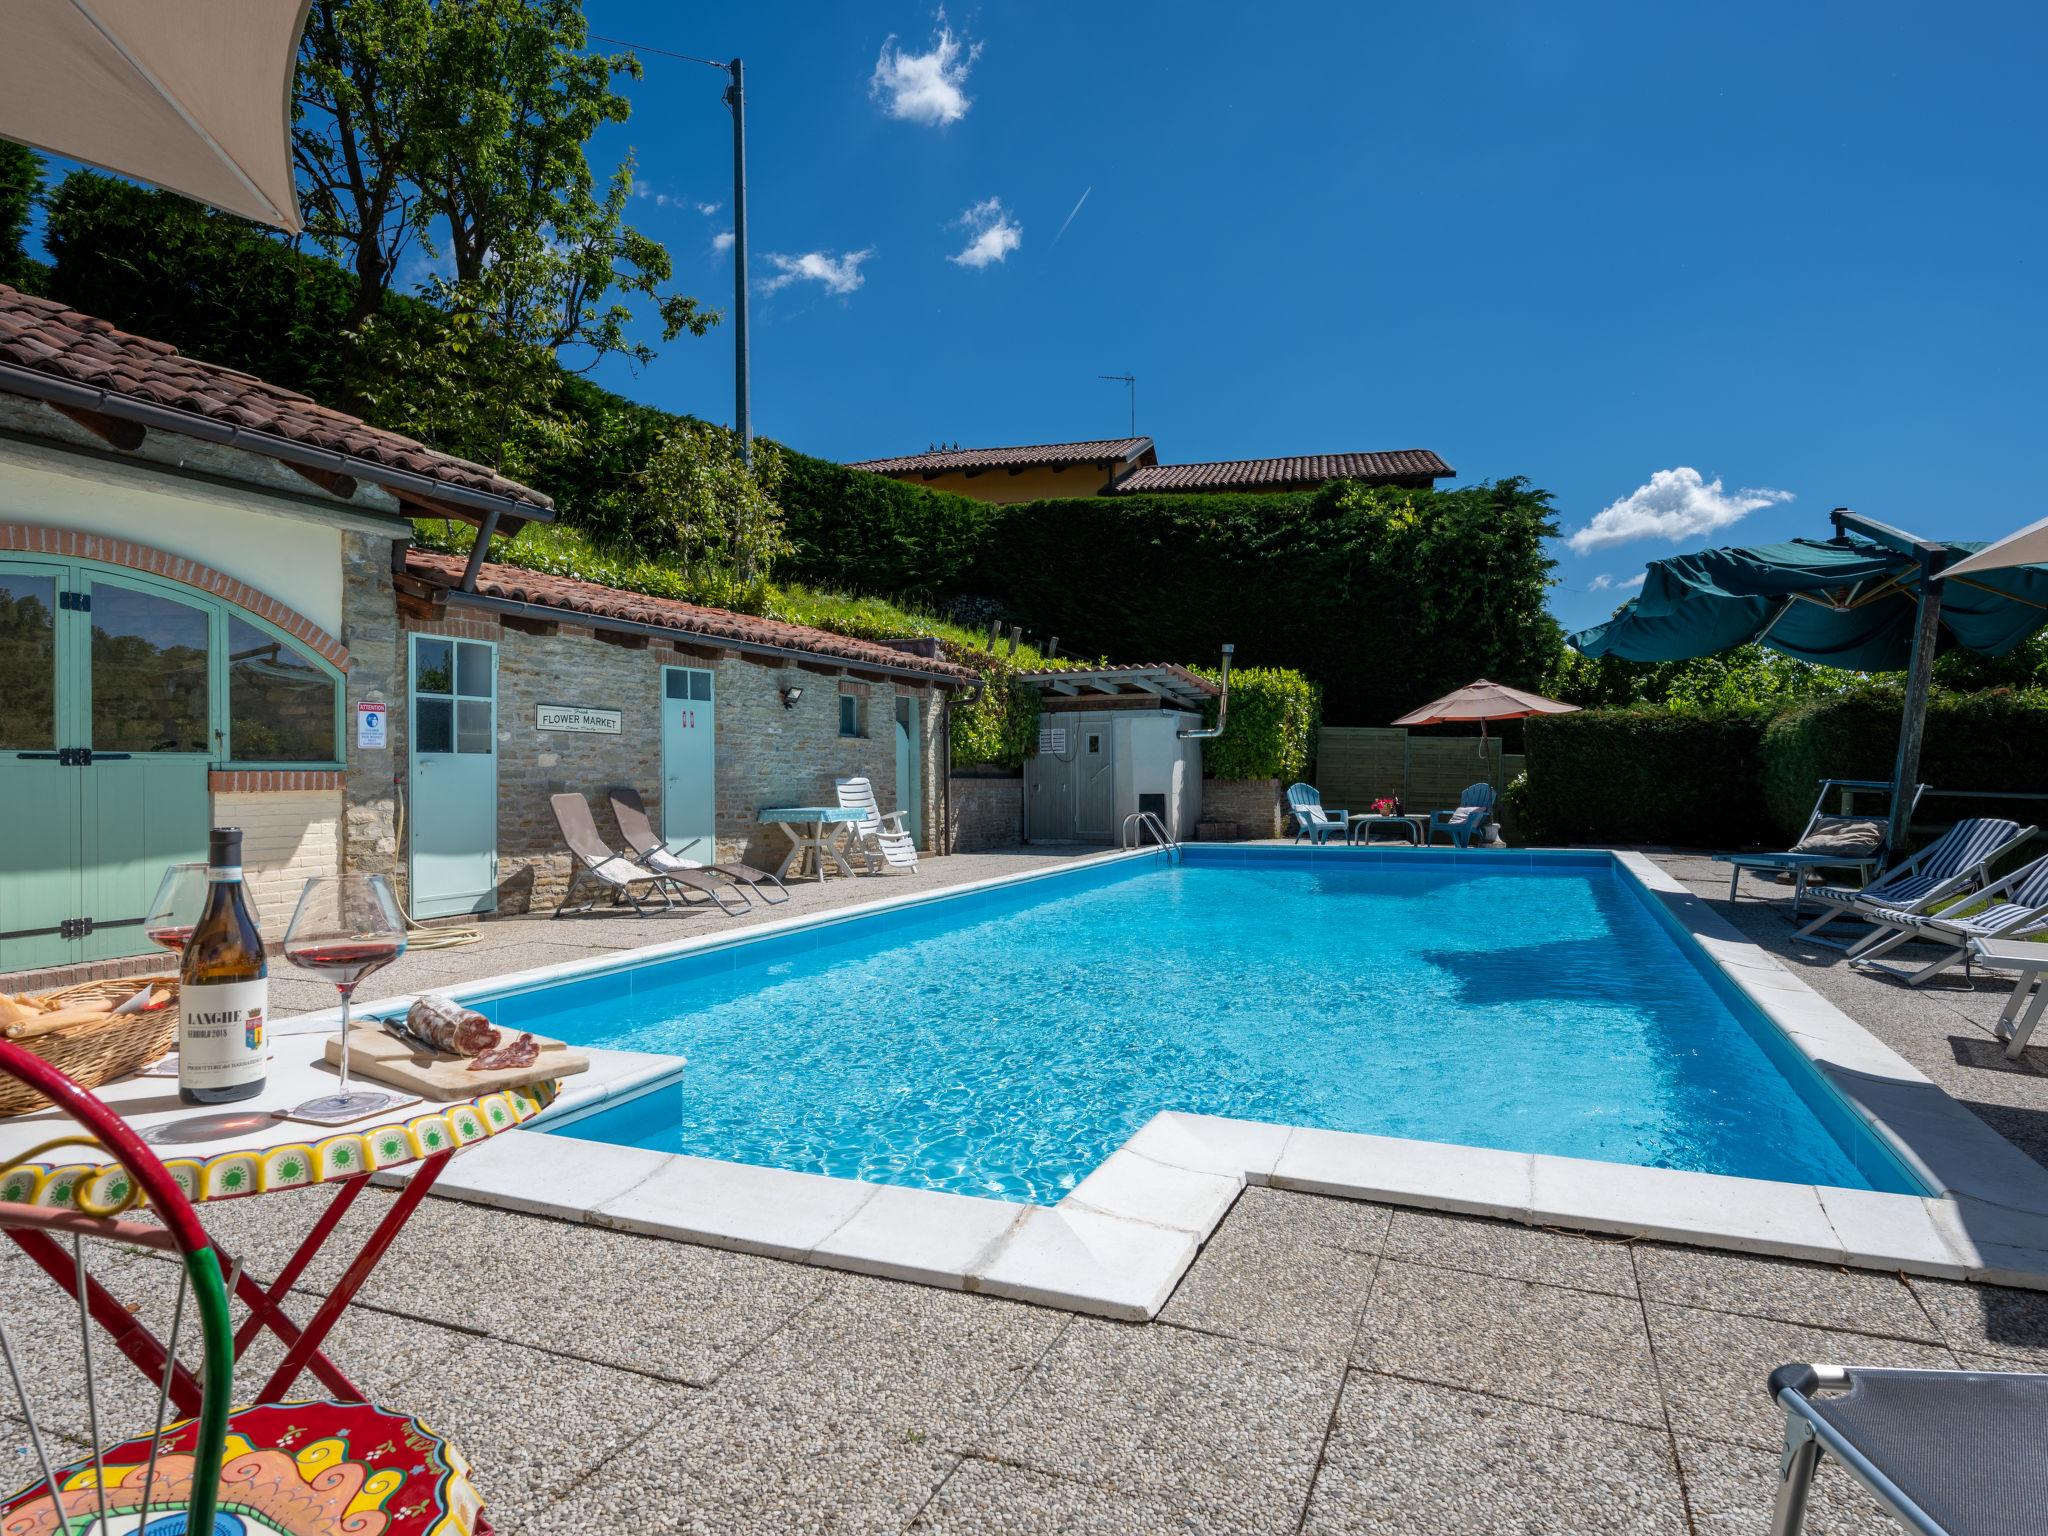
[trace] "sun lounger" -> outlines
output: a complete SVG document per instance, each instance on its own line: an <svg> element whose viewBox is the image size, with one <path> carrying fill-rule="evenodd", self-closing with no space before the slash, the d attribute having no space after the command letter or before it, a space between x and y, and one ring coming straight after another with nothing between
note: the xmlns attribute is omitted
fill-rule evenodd
<svg viewBox="0 0 2048 1536"><path fill-rule="evenodd" d="M612 893L614 905L623 904L643 917L657 895L662 911L675 908L674 897L688 882L676 875L657 873L613 851L599 835L588 801L579 793L564 792L549 797L562 837L572 856L572 877L553 916L584 914L597 909L597 890L580 906L571 906L578 888L587 882ZM716 899L714 886L703 880L695 887ZM721 902L719 910L730 911Z"/></svg>
<svg viewBox="0 0 2048 1536"><path fill-rule="evenodd" d="M904 825L903 812L881 814L872 784L866 777L855 776L835 779L835 788L839 805L844 808L863 812L863 820L849 824L854 845L865 855L871 873L879 873L886 865L916 870L917 852L915 841Z"/></svg>
<svg viewBox="0 0 2048 1536"><path fill-rule="evenodd" d="M1961 962L1968 971L1972 939L2023 938L2048 929L2048 856L2044 856L1941 912L1926 913L1880 908L1861 913L1889 932L1887 936L1852 959L1854 965L1869 966L1879 957L1908 942L1921 941L1946 946L1944 955L1903 979L1915 986Z"/></svg>
<svg viewBox="0 0 2048 1536"><path fill-rule="evenodd" d="M1294 841L1298 843L1305 834L1314 843L1320 845L1333 835L1340 837L1346 836L1349 823L1348 813L1341 810L1327 810L1321 805L1319 791L1313 786L1298 782L1287 788L1286 798L1297 827Z"/></svg>
<svg viewBox="0 0 2048 1536"><path fill-rule="evenodd" d="M1882 868L1888 855L1889 818L1827 813L1829 799L1841 791L1890 791L1890 781L1823 779L1813 810L1795 846L1783 852L1714 854L1714 861L1731 865L1730 901L1737 899L1740 874L1745 870L1777 874L1790 873L1794 876L1793 915L1803 914L1807 880L1818 870L1854 870L1865 884ZM1914 786L1912 811L1917 806L1925 786Z"/></svg>
<svg viewBox="0 0 2048 1536"><path fill-rule="evenodd" d="M747 897L758 894L766 904L774 904L788 900L788 892L777 875L740 863L706 863L681 857L669 851L654 832L640 795L631 786L615 786L608 792L612 810L627 850L653 871L680 876L691 873L720 876Z"/></svg>
<svg viewBox="0 0 2048 1536"><path fill-rule="evenodd" d="M1867 1491L1903 1530L1925 1536L2021 1536L2042 1531L2042 1512L2048 1509L2048 1374L1866 1368L1791 1363L1771 1373L1768 1390L1785 1415L1785 1439L1770 1536L1800 1536L1813 1478L1824 1456L1831 1457Z"/></svg>
<svg viewBox="0 0 2048 1536"><path fill-rule="evenodd" d="M1883 909L1896 913L1927 914L1953 897L1976 891L1985 884L1990 865L2037 830L2002 818L1971 818L1958 822L1928 846L1858 890L1833 887L1814 887L1808 894L1822 909L1818 916L1796 932L1796 936L1816 939L1819 929L1843 917L1869 922L1873 911ZM1892 930L1878 927L1847 946L1852 957L1885 937Z"/></svg>
<svg viewBox="0 0 2048 1536"><path fill-rule="evenodd" d="M1461 848L1471 847L1474 838L1480 835L1490 820L1497 794L1490 783L1481 782L1469 786L1461 795L1458 808L1432 812L1429 827L1429 841L1433 843L1439 830L1449 836L1454 846Z"/></svg>

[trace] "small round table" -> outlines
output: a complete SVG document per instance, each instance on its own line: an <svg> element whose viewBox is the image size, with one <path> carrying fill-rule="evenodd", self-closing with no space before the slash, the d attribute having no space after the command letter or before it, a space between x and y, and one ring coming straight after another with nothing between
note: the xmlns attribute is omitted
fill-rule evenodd
<svg viewBox="0 0 2048 1536"><path fill-rule="evenodd" d="M363 1400L363 1393L321 1352L321 1344L455 1154L535 1116L557 1096L556 1082L504 1088L459 1101L412 1103L339 1127L317 1127L273 1114L333 1088L336 1074L323 1061L328 1030L276 1035L264 1091L252 1100L225 1106L189 1106L178 1100L175 1078L137 1074L99 1086L93 1093L144 1136L194 1205L333 1183L337 1192L269 1287L240 1269L233 1289L250 1311L234 1340L237 1360L265 1329L277 1335L287 1352L266 1386L252 1400L279 1401L306 1369L337 1399ZM0 1202L59 1213L118 1205L130 1194L127 1171L95 1142L44 1148L44 1143L75 1132L75 1122L49 1106L0 1119ZM376 1171L415 1163L419 1166L335 1286L302 1328L280 1306ZM164 1379L165 1346L89 1275L85 1287L89 1311L123 1353L154 1382ZM6 1235L71 1296L81 1283L70 1250L48 1229L8 1226ZM199 1382L181 1365L170 1371L170 1394L182 1415L198 1412Z"/></svg>

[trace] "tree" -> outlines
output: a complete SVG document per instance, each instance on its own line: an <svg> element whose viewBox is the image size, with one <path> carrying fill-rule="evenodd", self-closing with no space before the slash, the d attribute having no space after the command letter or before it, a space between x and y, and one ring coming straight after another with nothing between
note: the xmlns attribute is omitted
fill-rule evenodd
<svg viewBox="0 0 2048 1536"><path fill-rule="evenodd" d="M721 428L685 419L677 422L663 437L636 483L650 510L664 521L686 580L713 570L728 571L743 589L765 581L775 560L792 548L783 531L783 512L772 495L781 471L781 453L771 445L757 442L756 467L749 472L734 435Z"/></svg>
<svg viewBox="0 0 2048 1536"><path fill-rule="evenodd" d="M27 256L25 244L32 214L41 199L43 160L31 148L8 140L0 140L0 280L18 286L32 277L40 265Z"/></svg>
<svg viewBox="0 0 2048 1536"><path fill-rule="evenodd" d="M717 317L688 297L660 292L673 275L667 250L623 221L633 170L629 154L599 197L587 145L600 126L626 121L631 106L612 83L640 72L631 53L591 55L580 0L315 0L301 47L295 106L295 154L310 235L356 275L352 320L357 326L377 317L410 249L447 269L431 270L421 286L440 303L522 348L584 349L583 368L614 352L645 362L653 349L626 337L632 311L612 297L652 300L666 339L706 330Z"/></svg>

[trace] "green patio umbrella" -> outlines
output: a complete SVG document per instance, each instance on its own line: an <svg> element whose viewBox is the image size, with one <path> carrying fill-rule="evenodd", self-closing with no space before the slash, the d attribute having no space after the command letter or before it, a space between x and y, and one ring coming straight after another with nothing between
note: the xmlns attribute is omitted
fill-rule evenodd
<svg viewBox="0 0 2048 1536"><path fill-rule="evenodd" d="M1860 671L1908 671L1907 704L1894 780L1892 847L1900 848L1912 797L1900 789L1915 780L1932 658L1938 648L1959 646L1991 657L2007 654L2048 621L2048 565L2023 565L1943 575L1983 545L1924 541L1838 508L1834 539L1704 551L1649 563L1642 592L1607 621L1568 637L1583 654L1655 662L1690 659L1755 641L1802 660Z"/></svg>

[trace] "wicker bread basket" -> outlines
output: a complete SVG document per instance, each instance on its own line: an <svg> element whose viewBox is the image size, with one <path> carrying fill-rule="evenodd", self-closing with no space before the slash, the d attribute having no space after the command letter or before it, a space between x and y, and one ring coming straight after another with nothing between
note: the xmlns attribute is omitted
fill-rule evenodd
<svg viewBox="0 0 2048 1536"><path fill-rule="evenodd" d="M169 999L163 1006L127 1014L108 1014L13 1043L37 1055L89 1090L162 1058L177 1042L180 1011L177 1005L178 979L175 975L87 982L38 996L44 1007L69 1006L99 1000L119 1005L147 985ZM48 1100L11 1076L0 1075L0 1116L11 1116L44 1107Z"/></svg>

